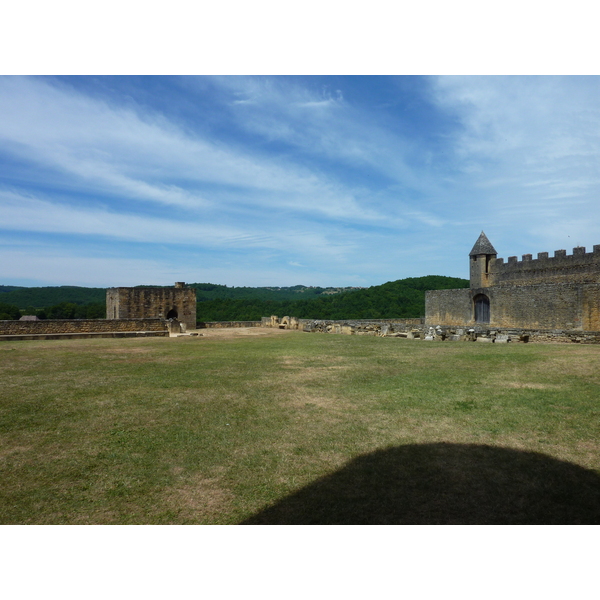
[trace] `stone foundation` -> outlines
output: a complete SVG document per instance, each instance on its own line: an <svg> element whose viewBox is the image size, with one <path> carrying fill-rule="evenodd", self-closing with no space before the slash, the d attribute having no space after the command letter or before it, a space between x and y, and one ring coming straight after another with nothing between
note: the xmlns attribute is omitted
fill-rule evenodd
<svg viewBox="0 0 600 600"><path fill-rule="evenodd" d="M600 331L518 328L492 328L488 325L432 325L421 319L357 320L320 320L298 319L291 317L280 319L276 316L262 318L262 327L293 329L307 332L355 335L369 335L383 337L396 337L429 341L463 341L499 343L519 342L524 343L600 343Z"/></svg>

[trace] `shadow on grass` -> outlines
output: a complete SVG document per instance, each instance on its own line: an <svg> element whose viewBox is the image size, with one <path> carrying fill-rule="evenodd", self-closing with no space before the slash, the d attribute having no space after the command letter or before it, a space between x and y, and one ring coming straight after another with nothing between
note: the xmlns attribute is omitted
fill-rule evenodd
<svg viewBox="0 0 600 600"><path fill-rule="evenodd" d="M245 520L243 524L600 524L600 476L593 471L537 453L488 446L438 443L434 444L404 446L381 450L356 458L338 471L320 479Z"/></svg>

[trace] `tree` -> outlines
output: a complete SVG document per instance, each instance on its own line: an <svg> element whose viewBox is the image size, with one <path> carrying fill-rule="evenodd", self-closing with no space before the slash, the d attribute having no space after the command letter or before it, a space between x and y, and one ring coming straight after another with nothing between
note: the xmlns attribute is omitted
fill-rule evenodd
<svg viewBox="0 0 600 600"><path fill-rule="evenodd" d="M21 316L21 312L18 307L18 306L10 304L0 302L0 320L19 320Z"/></svg>

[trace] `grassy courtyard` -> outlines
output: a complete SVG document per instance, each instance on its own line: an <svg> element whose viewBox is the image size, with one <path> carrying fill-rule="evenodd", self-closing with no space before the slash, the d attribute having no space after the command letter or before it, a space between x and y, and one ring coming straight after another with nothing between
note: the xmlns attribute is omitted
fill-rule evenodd
<svg viewBox="0 0 600 600"><path fill-rule="evenodd" d="M442 342L275 331L258 335L12 342L0 343L0 524L186 524L285 523L600 523L600 346Z"/></svg>

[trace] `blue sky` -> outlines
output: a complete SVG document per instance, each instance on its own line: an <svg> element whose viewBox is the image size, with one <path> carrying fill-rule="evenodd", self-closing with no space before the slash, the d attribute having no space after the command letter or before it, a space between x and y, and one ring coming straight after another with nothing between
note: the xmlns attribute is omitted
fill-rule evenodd
<svg viewBox="0 0 600 600"><path fill-rule="evenodd" d="M393 280L430 274L468 277L467 254L483 229L502 257L585 246L600 244L600 78L593 76L338 76L178 76L158 77L103 76L37 77L1 76L0 81L0 284L114 286L146 284L169 285L175 281L208 282L237 286L296 285L371 286Z"/></svg>

